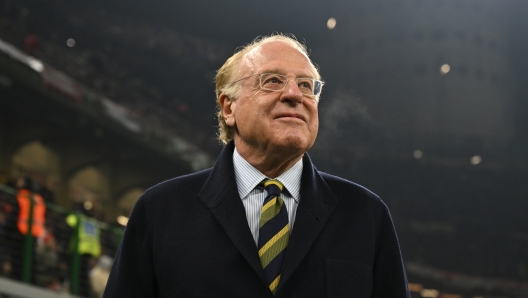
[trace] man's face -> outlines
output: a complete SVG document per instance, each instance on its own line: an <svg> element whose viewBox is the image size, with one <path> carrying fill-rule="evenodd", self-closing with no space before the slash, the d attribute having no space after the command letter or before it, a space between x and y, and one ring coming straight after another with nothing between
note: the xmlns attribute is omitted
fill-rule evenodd
<svg viewBox="0 0 528 298"><path fill-rule="evenodd" d="M296 83L295 78L316 78L316 71L306 56L298 50L284 42L274 41L262 45L247 53L241 62L241 74L240 78L261 73L274 73L286 76L290 79L283 91L273 91L260 90L259 77L255 76L239 82L241 90L239 97L233 101L231 106L232 114L225 118L227 125L235 127L235 144L248 146L255 152L302 154L308 150L314 143L318 130L318 109L316 100L303 94Z"/></svg>

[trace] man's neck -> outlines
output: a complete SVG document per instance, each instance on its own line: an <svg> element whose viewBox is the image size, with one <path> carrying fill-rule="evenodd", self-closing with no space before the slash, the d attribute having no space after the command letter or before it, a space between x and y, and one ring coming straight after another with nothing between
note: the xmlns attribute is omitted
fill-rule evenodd
<svg viewBox="0 0 528 298"><path fill-rule="evenodd" d="M235 143L236 150L246 161L266 176L270 178L276 178L289 169L294 165L303 157L304 153L295 153L284 151L286 152L276 152L272 154L261 152L250 147Z"/></svg>

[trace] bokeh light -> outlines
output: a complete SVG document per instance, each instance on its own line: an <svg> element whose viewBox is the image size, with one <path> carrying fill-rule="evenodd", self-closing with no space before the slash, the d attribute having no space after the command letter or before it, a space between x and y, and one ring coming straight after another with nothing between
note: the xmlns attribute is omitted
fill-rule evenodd
<svg viewBox="0 0 528 298"><path fill-rule="evenodd" d="M74 47L76 43L74 39L70 38L69 38L66 43L68 47Z"/></svg>
<svg viewBox="0 0 528 298"><path fill-rule="evenodd" d="M327 27L330 29L334 29L336 25L336 19L334 18L329 18L327 22Z"/></svg>
<svg viewBox="0 0 528 298"><path fill-rule="evenodd" d="M450 72L451 68L449 64L443 64L440 69L440 73L443 75L444 75Z"/></svg>

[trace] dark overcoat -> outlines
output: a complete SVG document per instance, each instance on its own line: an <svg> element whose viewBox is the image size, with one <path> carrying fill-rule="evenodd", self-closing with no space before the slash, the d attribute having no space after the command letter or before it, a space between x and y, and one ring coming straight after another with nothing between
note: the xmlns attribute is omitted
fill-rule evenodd
<svg viewBox="0 0 528 298"><path fill-rule="evenodd" d="M113 266L104 296L106 298L141 297L273 297L265 282L256 246L248 225L243 204L237 190L232 159L234 147L232 142L225 146L213 168L166 181L147 190L138 200L131 215ZM387 206L372 192L352 182L318 171L307 154L303 158L300 201L285 258L276 297L354 297L399 298L410 297L398 241Z"/></svg>

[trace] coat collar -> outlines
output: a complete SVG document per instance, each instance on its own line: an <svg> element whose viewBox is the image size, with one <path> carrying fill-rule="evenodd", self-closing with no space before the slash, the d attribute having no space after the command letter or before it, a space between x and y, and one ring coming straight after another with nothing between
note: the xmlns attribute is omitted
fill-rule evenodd
<svg viewBox="0 0 528 298"><path fill-rule="evenodd" d="M234 148L234 143L230 142L222 150L209 176L199 194L199 198L210 210L220 224L224 229L231 240L259 277L264 281L265 279L255 243L247 222L245 210L237 189L232 157Z"/></svg>
<svg viewBox="0 0 528 298"><path fill-rule="evenodd" d="M292 232L284 260L280 283L277 292L279 294L301 262L303 260L326 223L330 215L338 204L338 200L312 163L308 154L306 153L303 158L303 171L301 181L301 196L299 205L296 214L295 225Z"/></svg>
<svg viewBox="0 0 528 298"><path fill-rule="evenodd" d="M253 238L248 225L243 204L239 196L236 183L232 159L234 147L234 143L230 142L222 150L209 176L199 194L199 198L210 210L224 229L234 244L266 286L264 282L264 275ZM329 216L336 206L338 201L313 165L309 157L307 153L303 158L303 169L301 181L301 197L296 216L295 224L285 256L278 294L304 258L327 221Z"/></svg>

